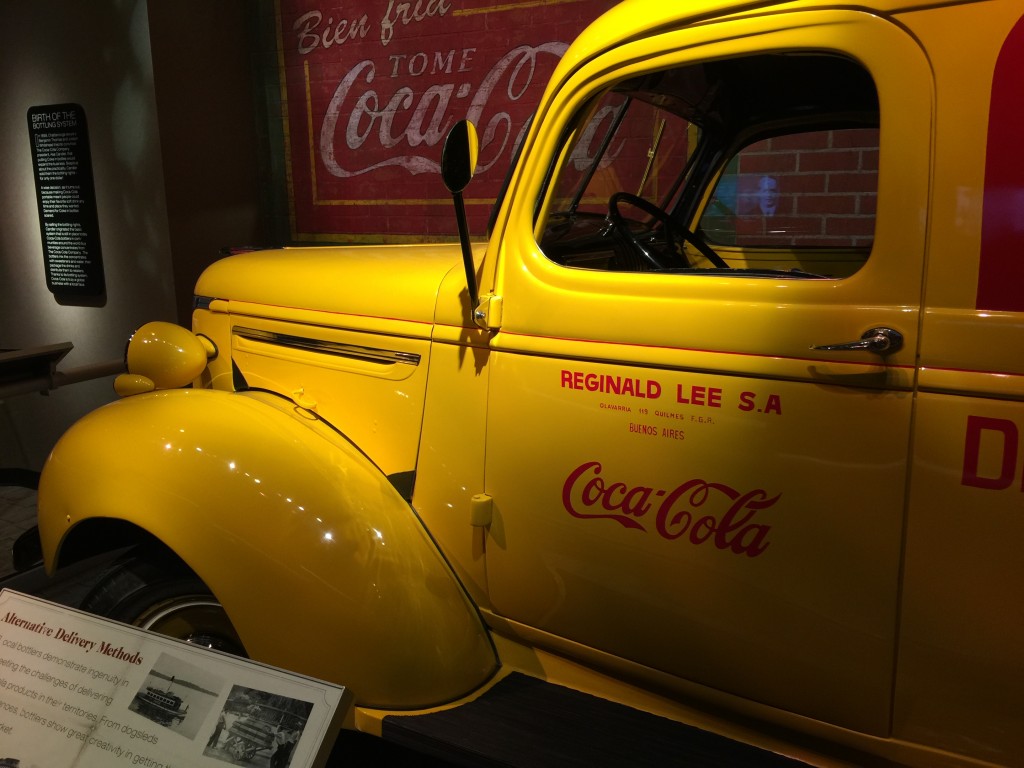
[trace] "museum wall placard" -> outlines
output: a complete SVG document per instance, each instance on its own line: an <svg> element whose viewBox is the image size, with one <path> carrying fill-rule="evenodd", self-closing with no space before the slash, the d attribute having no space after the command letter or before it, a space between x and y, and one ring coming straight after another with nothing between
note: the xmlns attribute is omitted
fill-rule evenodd
<svg viewBox="0 0 1024 768"><path fill-rule="evenodd" d="M28 111L28 127L31 146L47 287L54 295L101 295L105 289L99 228L86 114L80 104L56 104L30 107Z"/></svg>

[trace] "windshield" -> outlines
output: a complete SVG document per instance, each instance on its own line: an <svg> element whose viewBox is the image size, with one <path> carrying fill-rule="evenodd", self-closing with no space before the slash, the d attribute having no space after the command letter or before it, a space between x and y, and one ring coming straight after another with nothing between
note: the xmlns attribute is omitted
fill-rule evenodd
<svg viewBox="0 0 1024 768"><path fill-rule="evenodd" d="M614 92L598 105L574 146L556 185L555 205L558 210L570 213L607 213L609 196L620 191L626 191L661 207L667 207L678 186L696 139L696 128L683 119L650 105Z"/></svg>

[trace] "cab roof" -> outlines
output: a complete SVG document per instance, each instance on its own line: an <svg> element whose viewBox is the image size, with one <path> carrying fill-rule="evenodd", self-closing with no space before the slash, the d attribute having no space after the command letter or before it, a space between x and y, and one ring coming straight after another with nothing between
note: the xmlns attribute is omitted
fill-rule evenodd
<svg viewBox="0 0 1024 768"><path fill-rule="evenodd" d="M784 10L801 11L818 9L837 10L847 9L889 15L917 8L968 4L981 0L937 0L933 2L916 2L905 0L871 0L855 3L836 3L825 0L688 0L684 2L667 2L663 0L625 0L594 21L576 40L567 51L551 82L559 81L585 61L617 45L636 39L718 19Z"/></svg>

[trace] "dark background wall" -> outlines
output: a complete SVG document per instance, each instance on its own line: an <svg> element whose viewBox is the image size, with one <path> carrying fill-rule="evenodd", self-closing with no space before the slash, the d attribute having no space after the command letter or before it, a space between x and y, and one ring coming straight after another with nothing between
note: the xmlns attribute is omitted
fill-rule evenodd
<svg viewBox="0 0 1024 768"><path fill-rule="evenodd" d="M238 0L95 0L86 4L71 0L0 0L0 349L21 349L69 341L75 345L60 367L67 370L120 360L128 334L153 318L189 323L192 283L223 246L265 242L259 174L261 130L251 66L252 17L259 5ZM58 300L46 287L27 118L30 106L80 103L87 118L106 284L105 296L96 302ZM0 467L40 468L57 437L78 417L113 398L110 376L42 393L17 394L0 399Z"/></svg>
<svg viewBox="0 0 1024 768"><path fill-rule="evenodd" d="M256 30L256 3L239 0L149 0L148 8L156 103L159 121L170 248L172 253L177 312L182 322L189 323L193 285L203 268L219 256L223 248L271 244L264 226L270 217L261 210L262 166L260 137L265 131L262 117L257 115L257 85L253 70L253 42Z"/></svg>

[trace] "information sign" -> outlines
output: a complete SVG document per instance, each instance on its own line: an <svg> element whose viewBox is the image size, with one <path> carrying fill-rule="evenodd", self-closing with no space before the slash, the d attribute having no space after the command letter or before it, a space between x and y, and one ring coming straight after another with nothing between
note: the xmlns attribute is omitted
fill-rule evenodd
<svg viewBox="0 0 1024 768"><path fill-rule="evenodd" d="M0 764L26 768L166 768L185 765L201 768L283 765L299 768L323 765L352 701L348 689L111 621L4 589L0 594Z"/></svg>
<svg viewBox="0 0 1024 768"><path fill-rule="evenodd" d="M32 107L27 111L43 249L47 288L56 295L99 295L104 293L105 287L95 194L85 112L79 104L61 104Z"/></svg>

